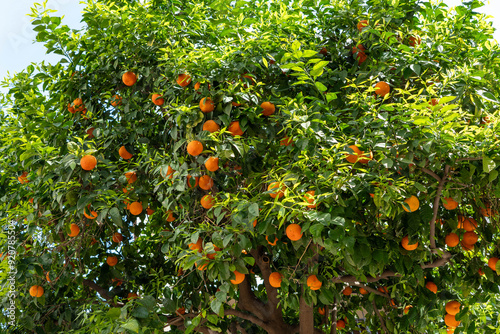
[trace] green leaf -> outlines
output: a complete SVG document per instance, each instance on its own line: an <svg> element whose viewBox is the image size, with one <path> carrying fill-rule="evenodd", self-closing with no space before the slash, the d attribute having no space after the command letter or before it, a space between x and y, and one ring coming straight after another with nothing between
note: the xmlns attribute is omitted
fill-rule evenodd
<svg viewBox="0 0 500 334"><path fill-rule="evenodd" d="M122 227L123 227L122 223L122 219L119 211L118 208L114 207L109 210L110 217L111 215L112 220L117 226Z"/></svg>
<svg viewBox="0 0 500 334"><path fill-rule="evenodd" d="M486 156L483 156L483 170L485 173L489 173L495 169L496 168L496 164L494 160Z"/></svg>
<svg viewBox="0 0 500 334"><path fill-rule="evenodd" d="M156 299L152 296L148 295L146 296L142 296L140 300L138 300L138 304L139 303L145 307L146 307L148 311L152 311L155 309L156 305Z"/></svg>
<svg viewBox="0 0 500 334"><path fill-rule="evenodd" d="M223 248L226 248L230 241L232 240L233 236L234 235L230 234L226 236L223 241Z"/></svg>
<svg viewBox="0 0 500 334"><path fill-rule="evenodd" d="M218 299L214 299L210 304L210 306L212 310L215 314L219 314L220 310L221 310L222 304Z"/></svg>
<svg viewBox="0 0 500 334"><path fill-rule="evenodd" d="M130 318L125 324L121 325L122 328L129 330L133 332L138 333L139 331L139 325L138 321L134 318Z"/></svg>
<svg viewBox="0 0 500 334"><path fill-rule="evenodd" d="M410 66L410 67L414 72L416 75L420 75L421 71L421 66L417 64L413 64L411 65Z"/></svg>
<svg viewBox="0 0 500 334"><path fill-rule="evenodd" d="M253 217L258 217L259 215L259 205L257 203L253 203L249 206L248 211L250 216Z"/></svg>
<svg viewBox="0 0 500 334"><path fill-rule="evenodd" d="M106 314L106 316L114 320L118 319L121 313L121 309L119 308L110 308Z"/></svg>
<svg viewBox="0 0 500 334"><path fill-rule="evenodd" d="M267 58L262 57L262 61L265 67L268 68L268 63L266 59Z"/></svg>
<svg viewBox="0 0 500 334"><path fill-rule="evenodd" d="M381 164L386 168L392 168L393 164L393 160L391 159L386 159L388 158L381 160Z"/></svg>
<svg viewBox="0 0 500 334"><path fill-rule="evenodd" d="M322 84L322 83L318 81L316 82L315 83L315 84L319 91L320 90L322 92L326 91L327 89L327 87Z"/></svg>
<svg viewBox="0 0 500 334"><path fill-rule="evenodd" d="M146 307L142 306L139 306L135 308L131 314L133 317L143 319L148 318L149 314L149 313Z"/></svg>

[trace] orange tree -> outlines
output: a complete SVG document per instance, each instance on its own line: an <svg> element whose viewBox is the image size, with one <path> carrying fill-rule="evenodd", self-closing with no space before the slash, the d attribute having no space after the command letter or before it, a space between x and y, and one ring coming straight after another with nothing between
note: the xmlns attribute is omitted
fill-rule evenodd
<svg viewBox="0 0 500 334"><path fill-rule="evenodd" d="M85 29L74 32L38 5L32 13L38 41L63 58L57 65L34 64L6 81L10 91L2 97L0 213L5 237L7 226L16 233L12 251L4 238L2 253L10 251L16 267L16 322L8 328L15 333L183 333L335 333L344 329L389 333L495 332L498 327L499 219L499 49L491 40L492 26L473 10L482 4L474 0L450 12L445 5L424 1L369 0L253 1L132 0L128 1L89 1L83 15ZM7 276L3 275L3 310L10 304L5 294Z"/></svg>

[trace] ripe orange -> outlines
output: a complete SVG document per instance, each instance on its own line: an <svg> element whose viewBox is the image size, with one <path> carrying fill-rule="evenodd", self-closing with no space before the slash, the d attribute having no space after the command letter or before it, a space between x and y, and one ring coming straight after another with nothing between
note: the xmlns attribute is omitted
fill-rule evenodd
<svg viewBox="0 0 500 334"><path fill-rule="evenodd" d="M194 181L191 180L192 176L191 175L187 175L187 184L189 188L190 188L198 186L199 182L199 177L194 177Z"/></svg>
<svg viewBox="0 0 500 334"><path fill-rule="evenodd" d="M125 146L121 146L119 150L119 154L123 159L127 160L131 158L132 158L133 154L129 153L126 149Z"/></svg>
<svg viewBox="0 0 500 334"><path fill-rule="evenodd" d="M71 231L68 235L71 237L75 237L79 235L80 231L80 229L78 225L72 223L70 226L70 231Z"/></svg>
<svg viewBox="0 0 500 334"><path fill-rule="evenodd" d="M88 136L88 139L90 139L94 138L93 132L95 129L96 128L92 127L88 129L87 128L86 132Z"/></svg>
<svg viewBox="0 0 500 334"><path fill-rule="evenodd" d="M201 252L203 247L202 246L203 239L199 238L196 243L192 243L188 244L188 247L192 250L198 250L196 251Z"/></svg>
<svg viewBox="0 0 500 334"><path fill-rule="evenodd" d="M276 236L274 242L269 241L268 236L265 237L269 245L274 246L277 244L278 239Z"/></svg>
<svg viewBox="0 0 500 334"><path fill-rule="evenodd" d="M234 276L236 276L234 280L232 279L230 280L232 284L238 285L238 284L242 283L245 278L245 275L235 270L235 271L232 272L236 275Z"/></svg>
<svg viewBox="0 0 500 334"><path fill-rule="evenodd" d="M128 300L137 299L139 298L137 297L139 297L137 293L128 293L127 298Z"/></svg>
<svg viewBox="0 0 500 334"><path fill-rule="evenodd" d="M202 143L196 140L190 141L187 147L187 151L190 155L195 156L197 156L202 153L203 149L203 147Z"/></svg>
<svg viewBox="0 0 500 334"><path fill-rule="evenodd" d="M76 112L75 109L70 105L72 104L68 104L67 108L70 113L74 114Z"/></svg>
<svg viewBox="0 0 500 334"><path fill-rule="evenodd" d="M87 207L87 208L90 212L90 214L87 214L85 210L85 207L83 213L85 217L89 219L93 219L97 218L98 215L96 211L92 211L90 208L90 203Z"/></svg>
<svg viewBox="0 0 500 334"><path fill-rule="evenodd" d="M356 46L358 47L353 47L352 50L352 54L355 55L356 55L357 52L357 56L355 57L358 61L358 65L359 63L360 65L367 60L367 56L364 51L365 51L365 47L362 45L360 44Z"/></svg>
<svg viewBox="0 0 500 334"><path fill-rule="evenodd" d="M461 215L459 215L458 218L458 224L457 228L461 229L465 229L467 231L474 231L476 228L477 227L477 223L473 218L465 217Z"/></svg>
<svg viewBox="0 0 500 334"><path fill-rule="evenodd" d="M189 74L183 73L185 74L182 74L178 75L178 77L176 81L181 87L185 87L190 84L191 80L191 78Z"/></svg>
<svg viewBox="0 0 500 334"><path fill-rule="evenodd" d="M480 213L485 217L489 217L498 215L498 211L491 209L491 204L489 203L485 203L485 208L480 208Z"/></svg>
<svg viewBox="0 0 500 334"><path fill-rule="evenodd" d="M205 165L205 166L209 171L214 172L218 170L219 168L219 158L215 157L210 157L206 160Z"/></svg>
<svg viewBox="0 0 500 334"><path fill-rule="evenodd" d="M19 177L18 175L18 180L21 184L25 184L29 182L27 178L28 172L24 171L26 172L23 172Z"/></svg>
<svg viewBox="0 0 500 334"><path fill-rule="evenodd" d="M146 209L147 215L152 215L155 211L149 207Z"/></svg>
<svg viewBox="0 0 500 334"><path fill-rule="evenodd" d="M173 215L173 212L170 210L168 210L167 213L167 219L166 217L167 222L172 222L176 219Z"/></svg>
<svg viewBox="0 0 500 334"><path fill-rule="evenodd" d="M322 284L321 280L320 282L316 275L310 275L307 279L306 283L308 287L312 290L318 290L321 288Z"/></svg>
<svg viewBox="0 0 500 334"><path fill-rule="evenodd" d="M336 328L339 329L344 329L346 325L346 324L345 320L341 319L336 321L338 322L337 323Z"/></svg>
<svg viewBox="0 0 500 334"><path fill-rule="evenodd" d="M484 272L481 267L480 269L479 267L478 272L480 276L484 275Z"/></svg>
<svg viewBox="0 0 500 334"><path fill-rule="evenodd" d="M418 245L418 242L417 242L414 244L409 245L409 240L408 236L406 236L402 239L401 243L402 247L407 250L409 251L413 251L413 250L417 249Z"/></svg>
<svg viewBox="0 0 500 334"><path fill-rule="evenodd" d="M404 309L404 314L407 314L412 306L413 305L407 305Z"/></svg>
<svg viewBox="0 0 500 334"><path fill-rule="evenodd" d="M276 198L276 197L280 198L284 196L284 192L286 188L283 184L280 188L280 183L278 182L274 182L270 184L269 185L267 189L269 191L271 191L273 189L277 189L277 191L273 191L270 195L272 198ZM281 189L278 189L279 188Z"/></svg>
<svg viewBox="0 0 500 334"><path fill-rule="evenodd" d="M383 81L379 81L375 86L375 93L380 96L385 97L390 91L390 85Z"/></svg>
<svg viewBox="0 0 500 334"><path fill-rule="evenodd" d="M459 313L460 311L461 304L457 301L451 301L447 303L445 307L446 312L451 315L455 315Z"/></svg>
<svg viewBox="0 0 500 334"><path fill-rule="evenodd" d="M495 273L496 271L496 265L499 259L500 258L494 257L493 257L488 260L488 265Z"/></svg>
<svg viewBox="0 0 500 334"><path fill-rule="evenodd" d="M445 238L445 243L446 243L448 247L454 247L458 245L459 243L459 238L457 234L455 233L449 233Z"/></svg>
<svg viewBox="0 0 500 334"><path fill-rule="evenodd" d="M211 177L207 175L204 175L199 178L199 187L202 189L206 190L210 190L212 187L214 183L212 178Z"/></svg>
<svg viewBox="0 0 500 334"><path fill-rule="evenodd" d="M308 205L308 208L316 208L317 205L312 203L316 202L315 201L314 194L315 196L315 191L313 190L309 191L307 191L305 195L305 200L311 205Z"/></svg>
<svg viewBox="0 0 500 334"><path fill-rule="evenodd" d="M232 136L241 136L245 133L241 130L240 126L239 121L235 121L231 122L227 130L231 133Z"/></svg>
<svg viewBox="0 0 500 334"><path fill-rule="evenodd" d="M81 158L80 163L83 170L89 171L96 167L97 163L97 159L94 156L90 155L86 155Z"/></svg>
<svg viewBox="0 0 500 334"><path fill-rule="evenodd" d="M448 210L453 210L457 208L458 204L454 199L450 197L447 197L442 199L443 201L443 206Z"/></svg>
<svg viewBox="0 0 500 334"><path fill-rule="evenodd" d="M211 133L215 132L220 130L220 127L215 121L211 120L207 120L203 125L202 131L208 131Z"/></svg>
<svg viewBox="0 0 500 334"><path fill-rule="evenodd" d="M186 308L182 307L176 310L177 315L178 314L181 315L185 314L185 309Z"/></svg>
<svg viewBox="0 0 500 334"><path fill-rule="evenodd" d="M206 208L204 209L209 209L213 207L214 203L214 198L210 195L207 195L203 196L200 202L201 202L202 207Z"/></svg>
<svg viewBox="0 0 500 334"><path fill-rule="evenodd" d="M207 113L212 112L215 108L215 106L211 98L209 97L205 97L200 100L199 106L201 110L203 113Z"/></svg>
<svg viewBox="0 0 500 334"><path fill-rule="evenodd" d="M301 226L297 224L291 224L287 226L286 230L286 234L289 239L293 241L297 241L301 239L302 237L302 233Z"/></svg>
<svg viewBox="0 0 500 334"><path fill-rule="evenodd" d="M436 284L432 282L428 281L430 282L426 282L425 287L434 293L437 294L437 289L438 289Z"/></svg>
<svg viewBox="0 0 500 334"><path fill-rule="evenodd" d="M73 105L75 109L75 112L83 112L85 108L85 106L81 98L78 98L73 101Z"/></svg>
<svg viewBox="0 0 500 334"><path fill-rule="evenodd" d="M274 114L275 110L275 106L273 103L269 102L266 101L261 104L260 107L263 108L262 114L265 116L269 116L273 114Z"/></svg>
<svg viewBox="0 0 500 334"><path fill-rule="evenodd" d="M421 38L419 37L410 36L409 39L409 45L413 47L416 45L419 45L421 42Z"/></svg>
<svg viewBox="0 0 500 334"><path fill-rule="evenodd" d="M122 79L123 83L127 86L131 86L135 84L137 81L137 75L129 70L122 75Z"/></svg>
<svg viewBox="0 0 500 334"><path fill-rule="evenodd" d="M114 266L118 263L118 258L115 256L108 256L106 260L106 262L109 266L113 267Z"/></svg>
<svg viewBox="0 0 500 334"><path fill-rule="evenodd" d="M270 274L269 278L269 282L272 287L279 288L281 287L282 277L282 275L278 272L274 272Z"/></svg>
<svg viewBox="0 0 500 334"><path fill-rule="evenodd" d="M138 215L142 213L143 209L142 205L140 202L134 201L136 202L131 203L129 207L129 210L132 215Z"/></svg>
<svg viewBox="0 0 500 334"><path fill-rule="evenodd" d="M117 232L115 232L112 237L112 241L116 243L119 243L123 241L123 237L121 233Z"/></svg>
<svg viewBox="0 0 500 334"><path fill-rule="evenodd" d="M363 28L364 27L368 26L368 21L366 20L362 20L358 22L357 27L358 31L360 31L361 32Z"/></svg>
<svg viewBox="0 0 500 334"><path fill-rule="evenodd" d="M51 272L47 272L46 275L46 279L49 283L52 282L49 276L49 273Z"/></svg>
<svg viewBox="0 0 500 334"><path fill-rule="evenodd" d="M467 245L474 245L478 240L478 235L473 231L468 231L466 232L465 232L462 238L462 242Z"/></svg>
<svg viewBox="0 0 500 334"><path fill-rule="evenodd" d="M111 100L111 105L114 107L118 106L122 104L122 97L118 95L114 95Z"/></svg>
<svg viewBox="0 0 500 334"><path fill-rule="evenodd" d="M365 152L360 150L356 145L352 145L348 147L353 151L354 154L347 154L346 160L351 163L354 163L359 162L363 164L365 164L369 162L373 157L373 153L370 152L370 155L365 154Z"/></svg>
<svg viewBox="0 0 500 334"><path fill-rule="evenodd" d="M474 249L474 245L472 244L469 245L462 241L461 244L462 249L466 251L473 251Z"/></svg>
<svg viewBox="0 0 500 334"><path fill-rule="evenodd" d="M44 292L44 291L43 287L37 285L33 285L29 290L29 294L33 297L37 297L38 298L43 296Z"/></svg>
<svg viewBox="0 0 500 334"><path fill-rule="evenodd" d="M167 178L172 179L173 177L173 173L176 171L172 169L171 166L168 166L166 176L165 174L165 178L169 177Z"/></svg>
<svg viewBox="0 0 500 334"><path fill-rule="evenodd" d="M352 294L353 290L350 286L347 286L347 288L346 286L342 292L342 294L346 296L350 296Z"/></svg>
<svg viewBox="0 0 500 334"><path fill-rule="evenodd" d="M134 171L125 173L125 177L127 178L128 184L132 184L133 183L137 180L137 176L136 172L132 172Z"/></svg>
<svg viewBox="0 0 500 334"><path fill-rule="evenodd" d="M378 286L378 291L384 293L388 294L389 293L387 288L385 287L380 286L379 288Z"/></svg>
<svg viewBox="0 0 500 334"><path fill-rule="evenodd" d="M419 207L419 201L417 197L413 195L411 197L404 200L404 203L408 204L406 205L402 205L404 210L407 212L412 212L416 211ZM408 205L410 209L409 210L407 209Z"/></svg>
<svg viewBox="0 0 500 334"><path fill-rule="evenodd" d="M318 308L318 313L321 315L325 315L326 311L325 312L325 308L321 307Z"/></svg>
<svg viewBox="0 0 500 334"><path fill-rule="evenodd" d="M367 290L361 287L360 289L359 287L359 290L360 294L365 295L369 293Z"/></svg>
<svg viewBox="0 0 500 334"><path fill-rule="evenodd" d="M446 314L444 319L447 326L454 327L458 327L460 325L460 321L457 321L455 317L455 315L447 314Z"/></svg>
<svg viewBox="0 0 500 334"><path fill-rule="evenodd" d="M290 138L287 136L285 136L280 142L280 146L288 146L292 144L293 142L292 138Z"/></svg>
<svg viewBox="0 0 500 334"><path fill-rule="evenodd" d="M152 95L152 101L155 105L160 106L164 104L164 97L163 99L161 94L159 94L156 93Z"/></svg>

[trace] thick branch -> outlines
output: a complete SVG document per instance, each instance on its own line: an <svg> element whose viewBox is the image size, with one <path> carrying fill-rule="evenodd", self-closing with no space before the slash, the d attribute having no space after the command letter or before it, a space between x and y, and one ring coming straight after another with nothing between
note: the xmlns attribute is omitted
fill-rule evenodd
<svg viewBox="0 0 500 334"><path fill-rule="evenodd" d="M225 309L224 312L225 315L232 315L237 317L243 319L247 320L264 329L267 330L267 324L262 320L250 314L244 313L238 310L232 309Z"/></svg>
<svg viewBox="0 0 500 334"><path fill-rule="evenodd" d="M435 198L433 206L433 216L430 223L430 248L432 249L436 249L435 232L435 222L437 217L440 201L442 191L444 187L445 182L450 170L450 166L446 164L443 177L440 179Z"/></svg>
<svg viewBox="0 0 500 334"><path fill-rule="evenodd" d="M83 279L83 283L84 285L89 287L98 293L102 298L111 303L114 307L123 306L123 303L116 303L114 302L112 297L107 293L109 292L92 281L91 280Z"/></svg>
<svg viewBox="0 0 500 334"><path fill-rule="evenodd" d="M310 334L314 333L314 316L313 305L309 305L305 302L303 287L302 292L300 297L299 306L299 328L300 334Z"/></svg>
<svg viewBox="0 0 500 334"><path fill-rule="evenodd" d="M333 307L332 318L332 324L330 334L337 334L337 330L336 328L337 322L337 318L338 300L336 296L335 298Z"/></svg>
<svg viewBox="0 0 500 334"><path fill-rule="evenodd" d="M388 332L383 319L376 305L374 300L373 299L372 303L374 310L378 317L381 323L381 327L382 327L384 333L388 333Z"/></svg>
<svg viewBox="0 0 500 334"><path fill-rule="evenodd" d="M270 266L269 262L269 258L261 255L261 248L256 250L254 249L249 252L254 258L257 265L261 271L268 299L267 307L270 312L274 312L276 309L279 302L278 296L277 289L271 286L269 282L269 277L272 272Z"/></svg>
<svg viewBox="0 0 500 334"><path fill-rule="evenodd" d="M474 161L483 160L483 158L481 157L466 157L464 158L460 158L456 160L456 162L467 161Z"/></svg>
<svg viewBox="0 0 500 334"><path fill-rule="evenodd" d="M269 316L266 312L266 305L259 299L255 295L251 289L251 286L249 281L249 277L245 277L244 281L238 285L239 292L238 307L240 309L251 313L261 319L265 319Z"/></svg>
<svg viewBox="0 0 500 334"><path fill-rule="evenodd" d="M430 170L426 168L422 168L422 172L423 171L428 174L434 178L439 182L441 182L441 179L437 174Z"/></svg>

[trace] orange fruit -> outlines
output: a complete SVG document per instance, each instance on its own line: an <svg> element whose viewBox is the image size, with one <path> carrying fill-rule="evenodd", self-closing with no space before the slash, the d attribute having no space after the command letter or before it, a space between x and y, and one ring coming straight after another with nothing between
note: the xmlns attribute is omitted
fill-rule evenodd
<svg viewBox="0 0 500 334"><path fill-rule="evenodd" d="M454 247L458 245L459 243L459 238L457 234L455 233L449 233L445 238L445 242L448 247Z"/></svg>
<svg viewBox="0 0 500 334"><path fill-rule="evenodd" d="M461 304L457 301L451 301L447 303L445 307L446 312L451 315L455 315L459 313L460 311Z"/></svg>
<svg viewBox="0 0 500 334"><path fill-rule="evenodd" d="M185 74L182 74L178 75L178 77L176 81L181 87L185 87L190 84L191 80L191 78L189 74L183 73Z"/></svg>
<svg viewBox="0 0 500 334"><path fill-rule="evenodd" d="M361 64L367 60L367 56L364 51L365 51L365 47L362 45L360 44L356 46L358 47L353 47L352 50L352 54L355 55L356 55L357 52L357 56L355 57L358 61L358 64Z"/></svg>
<svg viewBox="0 0 500 334"><path fill-rule="evenodd" d="M128 184L132 184L133 183L137 180L137 176L136 172L132 172L134 171L125 173L125 177L127 178Z"/></svg>
<svg viewBox="0 0 500 334"><path fill-rule="evenodd" d="M289 239L293 241L297 241L301 239L302 237L302 235L301 226L297 224L291 224L287 226L286 230L286 234Z"/></svg>
<svg viewBox="0 0 500 334"><path fill-rule="evenodd" d="M124 282L120 279L114 278L112 278L111 282L112 280L113 284L115 284L117 286L121 286L123 283Z"/></svg>
<svg viewBox="0 0 500 334"><path fill-rule="evenodd" d="M368 21L366 20L362 20L358 22L357 27L358 31L360 31L361 32L363 28L364 27L368 26Z"/></svg>
<svg viewBox="0 0 500 334"><path fill-rule="evenodd" d="M280 183L278 182L274 182L270 184L269 185L267 189L269 191L271 191L273 189L277 189L277 191L273 191L270 195L272 198L276 198L276 197L280 198L284 196L285 186L286 185L282 185L281 188L280 188Z"/></svg>
<svg viewBox="0 0 500 334"><path fill-rule="evenodd" d="M448 327L447 330L447 332L445 333L450 334L454 334L455 332L455 327Z"/></svg>
<svg viewBox="0 0 500 334"><path fill-rule="evenodd" d="M485 206L485 208L480 208L480 213L485 217L489 217L497 215L499 213L495 210L492 210L491 207L490 203L486 203Z"/></svg>
<svg viewBox="0 0 500 334"><path fill-rule="evenodd" d="M169 177L167 178L172 179L173 177L173 173L176 171L172 169L171 166L168 166L166 176L165 174L165 178Z"/></svg>
<svg viewBox="0 0 500 334"><path fill-rule="evenodd" d="M238 103L233 101L232 103L231 101L232 106L237 107L241 106L241 103Z"/></svg>
<svg viewBox="0 0 500 334"><path fill-rule="evenodd" d="M425 287L434 293L437 294L437 289L438 289L436 284L432 282L428 281L430 282L426 282Z"/></svg>
<svg viewBox="0 0 500 334"><path fill-rule="evenodd" d="M29 293L32 297L36 297L38 298L43 296L44 292L44 291L43 287L36 285L35 285L31 287L30 286Z"/></svg>
<svg viewBox="0 0 500 334"><path fill-rule="evenodd" d="M168 210L167 213L167 219L166 217L167 222L172 222L176 219L173 215L173 212L170 210Z"/></svg>
<svg viewBox="0 0 500 334"><path fill-rule="evenodd" d="M361 151L356 145L352 145L348 147L355 153L353 154L347 154L346 160L351 163L354 163L359 162L365 164L369 162L373 157L373 155L370 151L370 156L367 156L364 151Z"/></svg>
<svg viewBox="0 0 500 334"><path fill-rule="evenodd" d="M115 256L108 256L106 260L106 262L109 266L113 267L114 266L118 263L118 258Z"/></svg>
<svg viewBox="0 0 500 334"><path fill-rule="evenodd" d="M152 215L155 211L149 207L146 209L147 215Z"/></svg>
<svg viewBox="0 0 500 334"><path fill-rule="evenodd" d="M196 82L194 86L194 90L198 90L200 88L201 84L200 82Z"/></svg>
<svg viewBox="0 0 500 334"><path fill-rule="evenodd" d="M414 244L409 244L409 240L408 236L406 236L402 239L401 243L402 247L407 250L409 251L413 251L413 250L417 249L418 245L418 242L417 242Z"/></svg>
<svg viewBox="0 0 500 334"><path fill-rule="evenodd" d="M128 293L127 298L128 300L137 299L139 298L137 297L139 297L137 293Z"/></svg>
<svg viewBox="0 0 500 334"><path fill-rule="evenodd" d="M51 272L47 272L46 275L46 279L49 283L52 282L49 276L49 273Z"/></svg>
<svg viewBox="0 0 500 334"><path fill-rule="evenodd" d="M320 282L316 275L310 275L307 279L306 283L308 287L312 290L318 290L321 288L322 284L321 280Z"/></svg>
<svg viewBox="0 0 500 334"><path fill-rule="evenodd" d="M182 307L176 310L177 315L178 314L181 315L185 314L185 309L186 308Z"/></svg>
<svg viewBox="0 0 500 334"><path fill-rule="evenodd" d="M88 129L87 128L86 132L88 136L88 139L90 139L94 138L93 132L95 129L96 128L92 127Z"/></svg>
<svg viewBox="0 0 500 334"><path fill-rule="evenodd" d="M212 178L211 177L207 175L204 175L199 178L199 187L202 189L206 190L210 190L212 187L214 183Z"/></svg>
<svg viewBox="0 0 500 334"><path fill-rule="evenodd" d="M326 311L325 312L325 308L321 307L318 308L318 313L321 315L325 315Z"/></svg>
<svg viewBox="0 0 500 334"><path fill-rule="evenodd" d="M281 287L282 277L282 275L278 272L274 272L270 274L269 278L269 282L272 287L279 288Z"/></svg>
<svg viewBox="0 0 500 334"><path fill-rule="evenodd" d="M115 107L121 105L122 103L122 97L118 95L114 95L111 100L111 105Z"/></svg>
<svg viewBox="0 0 500 334"><path fill-rule="evenodd" d="M479 267L478 272L480 276L484 275L484 272L481 267L480 269Z"/></svg>
<svg viewBox="0 0 500 334"><path fill-rule="evenodd" d="M72 223L70 226L70 231L71 231L68 235L71 237L75 237L79 235L80 231L80 229L78 225Z"/></svg>
<svg viewBox="0 0 500 334"><path fill-rule="evenodd" d="M130 86L134 85L137 81L137 75L129 70L122 75L122 81L126 86Z"/></svg>
<svg viewBox="0 0 500 334"><path fill-rule="evenodd" d="M367 290L361 287L360 289L359 287L359 290L360 294L365 295L369 293Z"/></svg>
<svg viewBox="0 0 500 334"><path fill-rule="evenodd" d="M115 232L112 237L112 241L116 243L119 243L123 241L123 237L121 233L117 232Z"/></svg>
<svg viewBox="0 0 500 334"><path fill-rule="evenodd" d="M315 193L315 191L313 190L309 191L307 191L305 195L305 200L311 205L308 205L308 208L316 208L317 205L312 203L316 202L315 201L314 197Z"/></svg>
<svg viewBox="0 0 500 334"><path fill-rule="evenodd" d="M96 167L97 163L97 159L94 156L90 155L86 155L81 158L80 163L83 170L89 171Z"/></svg>
<svg viewBox="0 0 500 334"><path fill-rule="evenodd" d="M196 243L192 243L188 244L188 247L192 250L198 250L196 251L201 252L203 247L202 246L203 239L199 238Z"/></svg>
<svg viewBox="0 0 500 334"><path fill-rule="evenodd" d="M200 100L199 106L201 110L203 113L207 113L212 112L215 108L215 106L211 98L209 97L205 97Z"/></svg>
<svg viewBox="0 0 500 334"><path fill-rule="evenodd" d="M227 130L231 133L232 136L241 136L245 133L241 130L240 126L239 121L235 121L231 122Z"/></svg>
<svg viewBox="0 0 500 334"><path fill-rule="evenodd" d="M129 210L132 215L138 215L142 213L143 209L142 205L140 202L134 201L136 202L132 202L129 207Z"/></svg>
<svg viewBox="0 0 500 334"><path fill-rule="evenodd" d="M421 42L421 38L419 37L410 36L409 39L409 45L413 47L416 45L419 45Z"/></svg>
<svg viewBox="0 0 500 334"><path fill-rule="evenodd" d="M445 320L445 324L450 327L458 327L460 325L460 321L457 321L455 317L455 315L447 314L446 313L444 320Z"/></svg>
<svg viewBox="0 0 500 334"><path fill-rule="evenodd" d="M85 210L85 207L83 213L85 217L89 219L93 219L97 218L98 215L96 211L92 211L90 208L90 203L87 207L87 208L90 212L90 214L87 214Z"/></svg>
<svg viewBox="0 0 500 334"><path fill-rule="evenodd" d="M389 293L387 288L385 287L381 287L383 286L379 287L378 286L378 291L384 293L388 294Z"/></svg>
<svg viewBox="0 0 500 334"><path fill-rule="evenodd" d="M257 220L256 218L253 222L253 227L255 228L257 224Z"/></svg>
<svg viewBox="0 0 500 334"><path fill-rule="evenodd" d="M350 286L347 286L347 288L346 286L342 292L342 294L346 296L350 296L352 294L353 290Z"/></svg>
<svg viewBox="0 0 500 334"><path fill-rule="evenodd" d="M344 329L346 325L346 324L345 320L339 319L341 320L337 320L337 323L336 328L339 329Z"/></svg>
<svg viewBox="0 0 500 334"><path fill-rule="evenodd" d="M273 114L274 114L275 110L275 106L273 103L269 102L264 102L259 106L262 108L263 108L262 114L265 116L269 116Z"/></svg>
<svg viewBox="0 0 500 334"><path fill-rule="evenodd" d="M448 210L453 210L457 208L458 204L454 199L450 197L447 197L442 199L443 201L443 206Z"/></svg>
<svg viewBox="0 0 500 334"><path fill-rule="evenodd" d="M187 175L187 184L189 188L195 187L198 186L199 182L199 177L194 177L194 181L191 181L192 176L191 175Z"/></svg>
<svg viewBox="0 0 500 334"><path fill-rule="evenodd" d="M215 121L211 120L207 120L203 125L202 131L208 131L211 133L215 132L220 130L220 127Z"/></svg>
<svg viewBox="0 0 500 334"><path fill-rule="evenodd" d="M201 202L202 207L206 208L204 209L209 209L213 207L214 203L214 198L210 195L207 195L203 196L200 202Z"/></svg>
<svg viewBox="0 0 500 334"><path fill-rule="evenodd" d="M195 156L197 156L202 153L203 149L203 147L202 143L196 140L190 141L187 147L187 151L190 155Z"/></svg>
<svg viewBox="0 0 500 334"><path fill-rule="evenodd" d="M119 156L126 160L131 159L133 155L126 150L125 146L121 146L119 150Z"/></svg>
<svg viewBox="0 0 500 334"><path fill-rule="evenodd" d="M27 178L28 172L24 171L26 172L23 172L21 176L18 176L18 180L21 184L25 184L29 182Z"/></svg>
<svg viewBox="0 0 500 334"><path fill-rule="evenodd" d="M280 142L280 146L288 146L292 144L293 142L293 140L287 136L285 136Z"/></svg>
<svg viewBox="0 0 500 334"><path fill-rule="evenodd" d="M277 244L278 239L276 236L274 242L269 241L268 236L265 237L269 245L274 246Z"/></svg>
<svg viewBox="0 0 500 334"><path fill-rule="evenodd" d="M230 280L232 284L238 285L238 284L242 283L245 278L245 275L235 270L235 271L232 272L235 274L235 278L234 280L232 279Z"/></svg>
<svg viewBox="0 0 500 334"><path fill-rule="evenodd" d="M478 240L478 235L473 231L469 231L465 232L462 238L462 243L466 244L467 245L474 245Z"/></svg>
<svg viewBox="0 0 500 334"><path fill-rule="evenodd" d="M380 96L385 97L390 91L390 85L383 81L379 81L375 86L375 93Z"/></svg>
<svg viewBox="0 0 500 334"><path fill-rule="evenodd" d="M472 218L465 217L461 215L459 215L458 218L458 224L457 228L460 229L464 229L467 231L473 231L475 230L477 226L477 222Z"/></svg>
<svg viewBox="0 0 500 334"><path fill-rule="evenodd" d="M73 105L75 109L75 112L80 112L84 111L85 107L81 98L78 98L73 101Z"/></svg>
<svg viewBox="0 0 500 334"><path fill-rule="evenodd" d="M164 97L163 99L161 94L159 94L156 93L152 95L152 101L155 105L160 106L164 104Z"/></svg>
<svg viewBox="0 0 500 334"><path fill-rule="evenodd" d="M70 105L72 104L68 104L67 108L70 113L74 114L76 112L75 109Z"/></svg>
<svg viewBox="0 0 500 334"><path fill-rule="evenodd" d="M413 196L410 197L404 200L404 203L408 204L406 205L402 205L404 210L407 212L412 212L416 211L419 207L419 201L417 197L413 195ZM408 211L407 207L411 208Z"/></svg>
<svg viewBox="0 0 500 334"><path fill-rule="evenodd" d="M488 265L495 273L496 271L496 265L499 259L500 258L494 257L493 257L488 260Z"/></svg>
<svg viewBox="0 0 500 334"><path fill-rule="evenodd" d="M413 305L407 305L404 309L404 314L407 314L412 306Z"/></svg>
<svg viewBox="0 0 500 334"><path fill-rule="evenodd" d="M219 168L219 158L215 157L210 157L206 160L205 165L205 166L209 171L214 172L218 170Z"/></svg>

